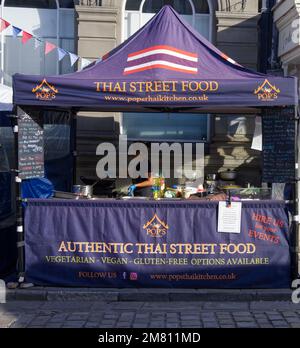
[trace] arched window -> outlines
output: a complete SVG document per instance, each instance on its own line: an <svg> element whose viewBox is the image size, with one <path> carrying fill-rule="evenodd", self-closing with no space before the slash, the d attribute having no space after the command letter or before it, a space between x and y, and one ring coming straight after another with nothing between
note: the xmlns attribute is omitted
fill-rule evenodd
<svg viewBox="0 0 300 348"><path fill-rule="evenodd" d="M182 13L181 9L187 6L186 1L182 0L152 0L154 1L149 1L149 3L154 3L158 11L165 5L169 5L175 8L177 12ZM209 6L207 1L206 0L202 0L198 1L197 0L193 0L192 2L194 6L196 13L209 13ZM125 5L125 9L129 11L131 10L135 11L139 10L142 0L127 0Z"/></svg>
<svg viewBox="0 0 300 348"><path fill-rule="evenodd" d="M80 1L74 0L2 0L1 5L1 17L4 18L13 25L31 33L44 41L48 41L70 52L74 52L75 24L75 15L74 6ZM61 63L58 61L56 49L45 56L43 42L37 47L37 42L33 39L27 42L25 45L21 43L21 34L15 39L11 27L1 34L1 69L3 73L1 76L1 82L11 86L12 75L16 73L48 75L63 73L68 73L74 71L66 57Z"/></svg>
<svg viewBox="0 0 300 348"><path fill-rule="evenodd" d="M163 6L168 5L172 6L178 13L182 15L184 19L190 23L198 31L205 37L211 41L212 39L212 18L213 14L210 8L210 0L127 0L124 4L125 20L124 18L123 38L124 40L133 34L142 26L152 18Z"/></svg>
<svg viewBox="0 0 300 348"><path fill-rule="evenodd" d="M188 0L146 0L143 5L142 9L144 13L156 13L165 5L169 5L173 7L179 14L190 15L194 14L193 13L192 3Z"/></svg>

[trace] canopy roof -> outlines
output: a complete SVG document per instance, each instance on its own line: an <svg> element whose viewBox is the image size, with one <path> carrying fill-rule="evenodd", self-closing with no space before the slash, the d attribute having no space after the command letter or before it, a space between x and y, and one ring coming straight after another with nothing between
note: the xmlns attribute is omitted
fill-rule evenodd
<svg viewBox="0 0 300 348"><path fill-rule="evenodd" d="M55 76L33 76L16 74L13 79L14 95L14 103L18 105L87 109L133 111L182 110L193 110L217 107L259 107L293 105L298 104L297 79L292 77L286 78L261 74L244 68L221 52L197 32L186 22L170 6L165 6L161 11L136 33L122 44L100 60L81 71L70 74Z"/></svg>

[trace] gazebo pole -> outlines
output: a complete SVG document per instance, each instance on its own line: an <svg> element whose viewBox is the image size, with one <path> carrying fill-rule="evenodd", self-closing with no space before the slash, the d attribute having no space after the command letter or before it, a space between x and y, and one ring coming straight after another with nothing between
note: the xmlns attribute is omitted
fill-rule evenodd
<svg viewBox="0 0 300 348"><path fill-rule="evenodd" d="M77 155L78 157L77 150L77 113L75 112L71 109L69 112L71 119L70 123L71 125L71 135L72 139L71 139L73 150L73 154L72 152L73 158L73 170L72 181L72 185L76 184L77 175L77 168L76 170L77 164Z"/></svg>
<svg viewBox="0 0 300 348"><path fill-rule="evenodd" d="M300 181L299 183L300 175L300 152L299 127L299 123L298 104L295 107L295 169L296 179L295 202L295 215L294 219L295 225L295 237L296 243L295 247L296 255L296 263L297 277L300 277Z"/></svg>
<svg viewBox="0 0 300 348"><path fill-rule="evenodd" d="M14 128L13 126L14 136L15 162L15 186L16 208L16 221L17 243L17 256L18 254L17 266L18 282L23 283L25 279L25 275L24 260L25 257L24 252L24 238L23 219L22 196L22 180L19 175L19 160L18 147L19 138L18 140L19 129L18 122L20 109L17 107L16 117L13 118L14 122Z"/></svg>

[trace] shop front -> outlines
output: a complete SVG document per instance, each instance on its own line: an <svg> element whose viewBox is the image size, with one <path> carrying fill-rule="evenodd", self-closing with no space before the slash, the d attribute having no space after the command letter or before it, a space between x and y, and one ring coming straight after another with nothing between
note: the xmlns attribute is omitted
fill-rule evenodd
<svg viewBox="0 0 300 348"><path fill-rule="evenodd" d="M224 117L231 113L262 115L262 124L264 157L263 178L265 184L257 188L235 186L236 173L232 171L210 176L195 186L167 187L161 176L153 176L148 168L144 181L135 182L130 186L129 195L118 195L108 198L98 197L90 191L81 191L79 186L77 193L59 193L48 199L30 199L26 201L24 225L19 224L19 255L22 260L19 272L28 281L40 285L107 287L265 288L278 288L289 287L295 262L292 251L298 226L291 215L297 215L294 201L297 154L295 143L298 127L296 108L298 102L297 79L264 75L246 69L221 52L199 34L170 7L166 6L142 28L121 45L97 62L77 73L59 76L27 76L18 74L14 76L14 101L18 114L19 133L19 167L18 182L43 175L42 138L35 139L35 154L30 152L30 138L23 138L27 131L32 138L36 134L42 135L41 115L47 110L67 110L72 116L81 111L109 111L134 113L146 118L157 113L175 113L184 117L186 113L216 113ZM282 191L281 199L276 200L268 184L276 183L272 191ZM137 195L137 190L151 187L150 195ZM291 190L288 203L284 201L283 191ZM107 153L114 152L107 144ZM19 222L23 213L19 208Z"/></svg>

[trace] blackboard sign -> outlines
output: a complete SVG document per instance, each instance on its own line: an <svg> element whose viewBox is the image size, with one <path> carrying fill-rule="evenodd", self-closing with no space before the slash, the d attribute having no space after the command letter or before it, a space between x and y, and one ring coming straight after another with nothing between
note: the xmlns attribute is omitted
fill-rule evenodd
<svg viewBox="0 0 300 348"><path fill-rule="evenodd" d="M22 179L28 179L33 178L44 177L44 143L43 128L40 122L39 116L34 114L29 115L20 108L18 108L18 125L19 129L18 138L18 147L19 169L19 177Z"/></svg>
<svg viewBox="0 0 300 348"><path fill-rule="evenodd" d="M284 183L293 182L295 179L295 113L294 108L275 108L277 109L265 110L262 119L263 145L263 182L274 183Z"/></svg>

